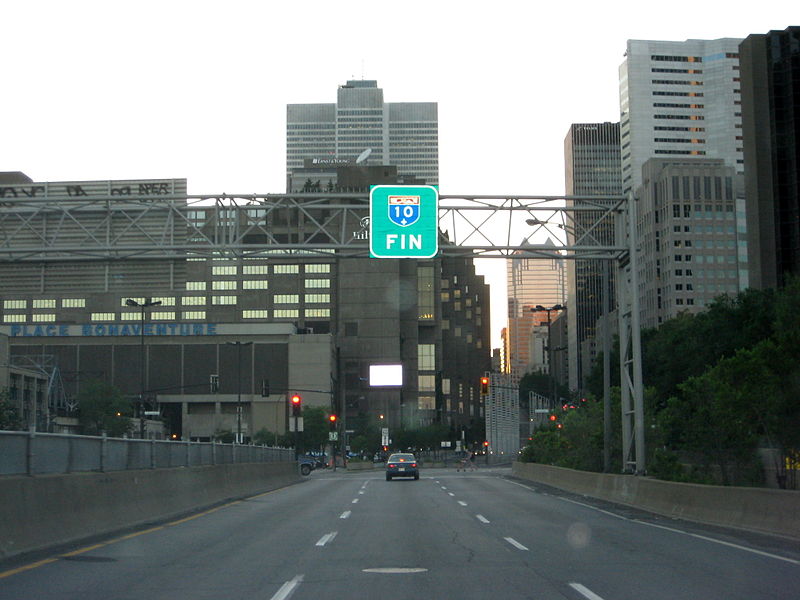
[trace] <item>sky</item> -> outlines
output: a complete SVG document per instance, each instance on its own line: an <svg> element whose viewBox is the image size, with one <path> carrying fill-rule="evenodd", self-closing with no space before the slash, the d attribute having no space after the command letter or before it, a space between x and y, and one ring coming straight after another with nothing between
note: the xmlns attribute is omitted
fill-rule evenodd
<svg viewBox="0 0 800 600"><path fill-rule="evenodd" d="M354 0L296 2L228 0L157 1L3 0L0 41L3 75L0 87L0 171L22 171L35 181L186 178L190 194L285 192L285 124L287 103L335 103L337 87L350 79L376 79L386 102L438 102L439 119L440 187L441 194L554 195L564 194L564 140L571 123L618 121L618 71L629 39L670 40L735 38L800 24L800 2L792 1L742 2L703 0L663 2L556 2L497 0L491 2L415 0L394 3ZM486 258L476 262L492 288L492 345L500 346L500 329L505 326L505 261Z"/></svg>

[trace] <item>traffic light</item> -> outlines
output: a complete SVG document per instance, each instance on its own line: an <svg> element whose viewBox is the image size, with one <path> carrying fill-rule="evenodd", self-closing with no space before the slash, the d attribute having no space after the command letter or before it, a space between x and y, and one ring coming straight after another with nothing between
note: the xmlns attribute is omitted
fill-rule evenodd
<svg viewBox="0 0 800 600"><path fill-rule="evenodd" d="M553 414L552 413L549 417L549 419L551 422L555 422L557 419L558 418L557 415Z"/></svg>
<svg viewBox="0 0 800 600"><path fill-rule="evenodd" d="M328 416L330 431L336 431L337 417L336 415L332 414Z"/></svg>
<svg viewBox="0 0 800 600"><path fill-rule="evenodd" d="M480 378L480 383L481 387L480 391L481 395L487 395L489 392L489 377L485 376L484 376Z"/></svg>
<svg viewBox="0 0 800 600"><path fill-rule="evenodd" d="M484 448L487 448L489 446L489 442L488 441L484 441L483 444Z"/></svg>
<svg viewBox="0 0 800 600"><path fill-rule="evenodd" d="M292 412L292 416L297 417L301 417L302 400L299 394L292 395L290 400Z"/></svg>

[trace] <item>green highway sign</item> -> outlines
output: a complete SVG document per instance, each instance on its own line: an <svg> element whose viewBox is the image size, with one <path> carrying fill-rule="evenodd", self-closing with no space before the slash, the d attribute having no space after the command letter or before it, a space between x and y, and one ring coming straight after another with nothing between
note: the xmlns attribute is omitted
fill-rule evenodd
<svg viewBox="0 0 800 600"><path fill-rule="evenodd" d="M374 258L433 258L438 252L438 190L432 186L376 185L370 189L370 256Z"/></svg>

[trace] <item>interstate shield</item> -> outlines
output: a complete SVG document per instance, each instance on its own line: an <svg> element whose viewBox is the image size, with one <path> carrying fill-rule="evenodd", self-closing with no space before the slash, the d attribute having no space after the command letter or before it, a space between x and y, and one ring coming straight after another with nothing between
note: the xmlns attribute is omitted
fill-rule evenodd
<svg viewBox="0 0 800 600"><path fill-rule="evenodd" d="M388 195L388 205L389 219L397 225L405 227L414 224L420 217L420 195Z"/></svg>

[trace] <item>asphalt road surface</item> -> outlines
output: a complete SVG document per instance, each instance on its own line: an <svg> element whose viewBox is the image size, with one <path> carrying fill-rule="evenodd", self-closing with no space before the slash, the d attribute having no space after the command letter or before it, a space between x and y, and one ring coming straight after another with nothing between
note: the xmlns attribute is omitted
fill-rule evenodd
<svg viewBox="0 0 800 600"><path fill-rule="evenodd" d="M474 472L422 468L420 481L398 479L387 483L382 472L314 472L300 484L233 503L189 517L25 563L0 565L0 599L158 600L197 599L285 600L362 598L367 599L514 599L631 600L800 599L800 544L654 517L621 507L591 501L510 478L510 470L482 468Z"/></svg>

